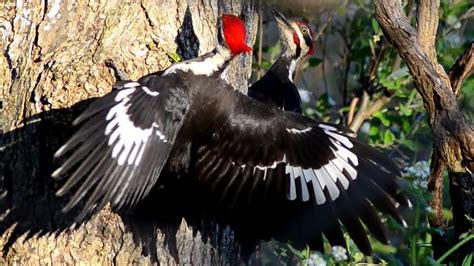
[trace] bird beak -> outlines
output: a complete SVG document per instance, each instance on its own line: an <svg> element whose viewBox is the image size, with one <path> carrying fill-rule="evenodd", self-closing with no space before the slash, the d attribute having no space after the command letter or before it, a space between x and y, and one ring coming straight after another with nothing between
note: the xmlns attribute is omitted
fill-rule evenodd
<svg viewBox="0 0 474 266"><path fill-rule="evenodd" d="M272 9L272 13L275 19L280 30L283 32L293 31L293 29L291 26L291 25L284 15L277 10L276 9Z"/></svg>

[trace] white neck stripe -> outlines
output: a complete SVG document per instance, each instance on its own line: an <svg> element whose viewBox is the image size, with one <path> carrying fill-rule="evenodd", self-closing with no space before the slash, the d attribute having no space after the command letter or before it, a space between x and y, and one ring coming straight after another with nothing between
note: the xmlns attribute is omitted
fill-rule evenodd
<svg viewBox="0 0 474 266"><path fill-rule="evenodd" d="M176 72L176 70L180 70L185 72L192 71L196 75L203 75L210 76L216 72L223 69L221 67L225 66L228 60L232 58L232 54L228 49L221 46L217 46L215 54L201 61L184 61L173 65L165 71L164 75L172 74Z"/></svg>

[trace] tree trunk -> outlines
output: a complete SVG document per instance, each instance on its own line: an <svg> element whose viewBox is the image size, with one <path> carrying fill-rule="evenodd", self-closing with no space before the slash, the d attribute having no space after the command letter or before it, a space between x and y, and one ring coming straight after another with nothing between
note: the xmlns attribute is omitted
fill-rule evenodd
<svg viewBox="0 0 474 266"><path fill-rule="evenodd" d="M194 1L157 1L143 0L138 3L127 1L58 1L5 1L0 8L0 43L4 52L0 56L0 129L5 132L0 141L1 162L0 167L0 207L2 211L0 218L2 256L0 264L74 264L78 263L95 264L148 264L152 260L142 255L141 248L135 244L120 217L106 208L87 222L71 230L73 214L65 215L59 211L67 199L57 198L54 194L59 185L49 177L59 162L53 162L53 153L75 131L70 126L71 122L88 104L91 98L98 97L109 92L115 80L112 70L105 66L105 60L110 58L132 79L163 69L171 64L178 54L183 59L188 59L212 50L216 43L216 20L224 12L241 15L246 22L248 33L248 44L254 44L258 15L253 1L228 0ZM200 238L183 221L176 236L179 261L184 264L235 263L237 257L234 251L220 254L216 248ZM251 55L245 55L235 60L227 72L228 78L238 90L246 90L251 71ZM157 248L159 263L172 265L175 261L168 250L162 233L158 233Z"/></svg>
<svg viewBox="0 0 474 266"><path fill-rule="evenodd" d="M435 194L431 203L436 213L431 225L442 227L443 223L441 214L442 174L447 168L450 179L450 193L453 210L453 222L456 235L460 237L463 233L472 232L472 223L468 217L474 217L474 174L474 128L459 108L458 103L458 95L464 81L469 74L474 64L474 44L472 43L451 69L450 73L446 73L441 65L437 62L435 43L438 26L438 17L440 1L419 0L417 7L417 28L412 27L402 8L402 1L384 0L376 0L375 5L375 11L377 19L383 30L384 34L398 51L401 57L405 61L416 84L416 88L422 97L428 116L433 135L434 148L431 166L431 175L429 179L429 188ZM458 260L461 260L474 249L474 241L471 241L458 250ZM434 235L438 242L433 242L436 257L442 255L444 244L439 245L441 235Z"/></svg>

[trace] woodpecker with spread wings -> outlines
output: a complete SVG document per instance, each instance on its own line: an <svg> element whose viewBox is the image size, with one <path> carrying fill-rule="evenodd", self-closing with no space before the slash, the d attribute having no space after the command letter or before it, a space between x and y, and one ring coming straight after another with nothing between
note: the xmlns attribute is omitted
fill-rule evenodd
<svg viewBox="0 0 474 266"><path fill-rule="evenodd" d="M342 195L325 202L330 197L331 184L319 191L321 195L327 194L318 204L317 187L305 187L304 182L311 184L308 180L312 173L304 168L281 168L278 175L295 176L296 184L278 184L274 188L267 189L273 181L265 180L268 171L276 171L276 165L272 168L253 168L246 184L238 177L226 178L231 175L222 174L221 170L229 172L225 160L203 152L207 157L198 161L198 171L203 164L211 168L212 176L201 181L210 183L210 193L217 191L209 200L211 206L220 201L221 207L214 210L217 216L238 231L240 238L252 245L255 239L267 239L271 237L291 241L301 249L305 244L323 250L323 233L332 245L347 246L340 225L342 224L363 253L371 254L371 247L361 223L361 220L378 240L386 245L388 241L387 232L374 208L369 201L379 210L394 217L399 223L406 224L397 209L398 205L411 206L410 202L398 192L395 176L399 176L400 172L390 159L374 149L346 136L350 132L342 127L329 124L319 124L320 129L327 127L331 129L318 136L312 136L316 141L333 141L335 136L344 139L336 142L349 152L340 159L354 151L354 162L348 156L343 160L353 166L352 170L341 165L329 163L319 168L320 173L316 175L320 185L325 186L324 175L329 183L334 182L338 188L332 187L335 193L338 189ZM269 106L276 107L282 110L301 113L301 99L296 86L293 82L296 65L314 52L313 36L308 24L302 21L289 21L278 10L272 10L280 32L284 51L266 74L249 88L249 96ZM337 172L347 177L351 175L348 171L354 173L353 188L344 180L337 180ZM301 196L302 201L287 201L293 195L284 192L288 187L294 191L293 197ZM278 190L278 185L282 190L271 196L260 197L269 191ZM358 174L363 176L359 179L371 178L373 183L366 180L355 180ZM245 177L245 165L241 165L241 172ZM316 196L316 203L307 199ZM326 146L320 142L322 152ZM359 158L368 161L356 162ZM257 140L254 145L260 145ZM298 187L298 181L303 185ZM262 188L263 184L268 187Z"/></svg>
<svg viewBox="0 0 474 266"><path fill-rule="evenodd" d="M56 153L56 157L65 157L64 163L52 174L55 178L69 172L70 176L57 194L62 195L71 190L74 194L63 210L68 211L81 201L85 201L79 218L100 209L109 202L115 210L132 208L146 196L156 183L162 171L179 175L188 171L196 175L200 185L221 199L219 206L226 206L231 211L250 206L254 209L265 208L261 211L276 219L285 220L287 212L278 212L279 208L291 211L295 219L288 223L293 228L280 228L281 223L261 224L265 220L255 221L255 228L263 229L254 237L264 239L273 237L299 244L320 243L322 231L330 240L342 238L338 219L344 224L358 245L370 248L360 219L376 234L383 236L384 228L372 204L402 221L395 207L399 203L408 205L407 199L399 193L395 177L400 173L392 161L373 148L347 135L348 131L337 125L317 122L293 112L283 112L275 107L266 105L236 91L223 80L221 74L232 58L251 49L245 44L245 28L241 20L231 15L223 15L218 37L220 43L213 51L195 59L176 63L160 74L151 74L134 81L125 82L121 88L106 95L96 101L73 122L83 126Z"/></svg>
<svg viewBox="0 0 474 266"><path fill-rule="evenodd" d="M236 16L224 14L217 47L209 53L194 59L176 63L161 73L147 75L136 81L122 81L120 90L115 90L92 103L73 123L84 125L56 152L55 157L68 155L66 160L51 176L58 177L69 171L73 173L57 194L63 195L75 186L75 194L63 210L68 211L88 194L87 199L79 218L94 210L99 210L109 201L115 209L132 207L147 195L156 182L167 161L171 168L176 166L191 155L184 151L181 155L174 151L184 150L193 143L209 140L229 119L233 111L244 96L230 88L220 75L232 58L241 53L252 51L245 43L246 31L243 22Z"/></svg>

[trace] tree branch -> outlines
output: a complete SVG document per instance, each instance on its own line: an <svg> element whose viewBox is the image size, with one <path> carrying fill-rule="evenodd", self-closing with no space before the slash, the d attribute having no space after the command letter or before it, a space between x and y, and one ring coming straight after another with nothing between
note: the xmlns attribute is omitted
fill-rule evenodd
<svg viewBox="0 0 474 266"><path fill-rule="evenodd" d="M437 63L435 44L437 28L438 28L438 22L439 18L438 13L439 12L440 0L420 0L418 5L417 14L417 25L418 41L421 45L424 51L427 55L430 60L433 64Z"/></svg>
<svg viewBox="0 0 474 266"><path fill-rule="evenodd" d="M444 149L444 154L443 158L447 159L448 166L450 170L462 172L466 171L465 165L461 161L462 157L471 160L474 156L474 132L467 122L463 114L459 111L456 98L453 92L448 78L446 73L435 66L424 51L419 41L418 35L415 30L408 22L408 20L401 7L401 1L395 1L379 0L375 2L376 12L376 16L385 33L405 61L415 81L417 89L423 98L425 108L428 112L430 124L433 130L435 141L438 147ZM454 147L444 146L448 137L458 138L461 149L456 151Z"/></svg>
<svg viewBox="0 0 474 266"><path fill-rule="evenodd" d="M354 97L351 101L348 115L347 122L348 125L351 125L353 121L353 119L355 115L355 111L358 103L360 99L359 97Z"/></svg>
<svg viewBox="0 0 474 266"><path fill-rule="evenodd" d="M450 70L448 74L451 84L452 89L455 95L458 96L462 85L471 72L473 68L474 64L474 43L471 43L464 53L460 56Z"/></svg>
<svg viewBox="0 0 474 266"><path fill-rule="evenodd" d="M401 1L385 0L375 0L376 17L384 31L386 35L398 51L401 57L405 61L416 84L416 88L422 97L432 130L434 143L434 153L431 167L432 173L429 179L430 189L435 192L435 196L430 203L437 212L435 218L431 222L442 226L442 218L439 222L441 208L442 174L447 166L450 176L450 191L453 208L455 231L458 235L471 229L469 221L464 217L472 214L472 176L474 156L474 131L464 115L459 109L456 96L459 92L462 83L468 74L466 68L472 68L472 54L471 49L465 53L466 61L459 59L455 66L459 65L459 70L453 70L450 74L450 79L436 59L435 41L438 21L439 0L430 1L420 0L417 17L418 27L417 31L411 26L401 7Z"/></svg>
<svg viewBox="0 0 474 266"><path fill-rule="evenodd" d="M363 122L385 106L391 99L391 97L384 94L382 95L374 101L370 102L368 93L364 91L362 98L362 103L359 110L351 122L349 127L352 131L357 132L361 127Z"/></svg>

